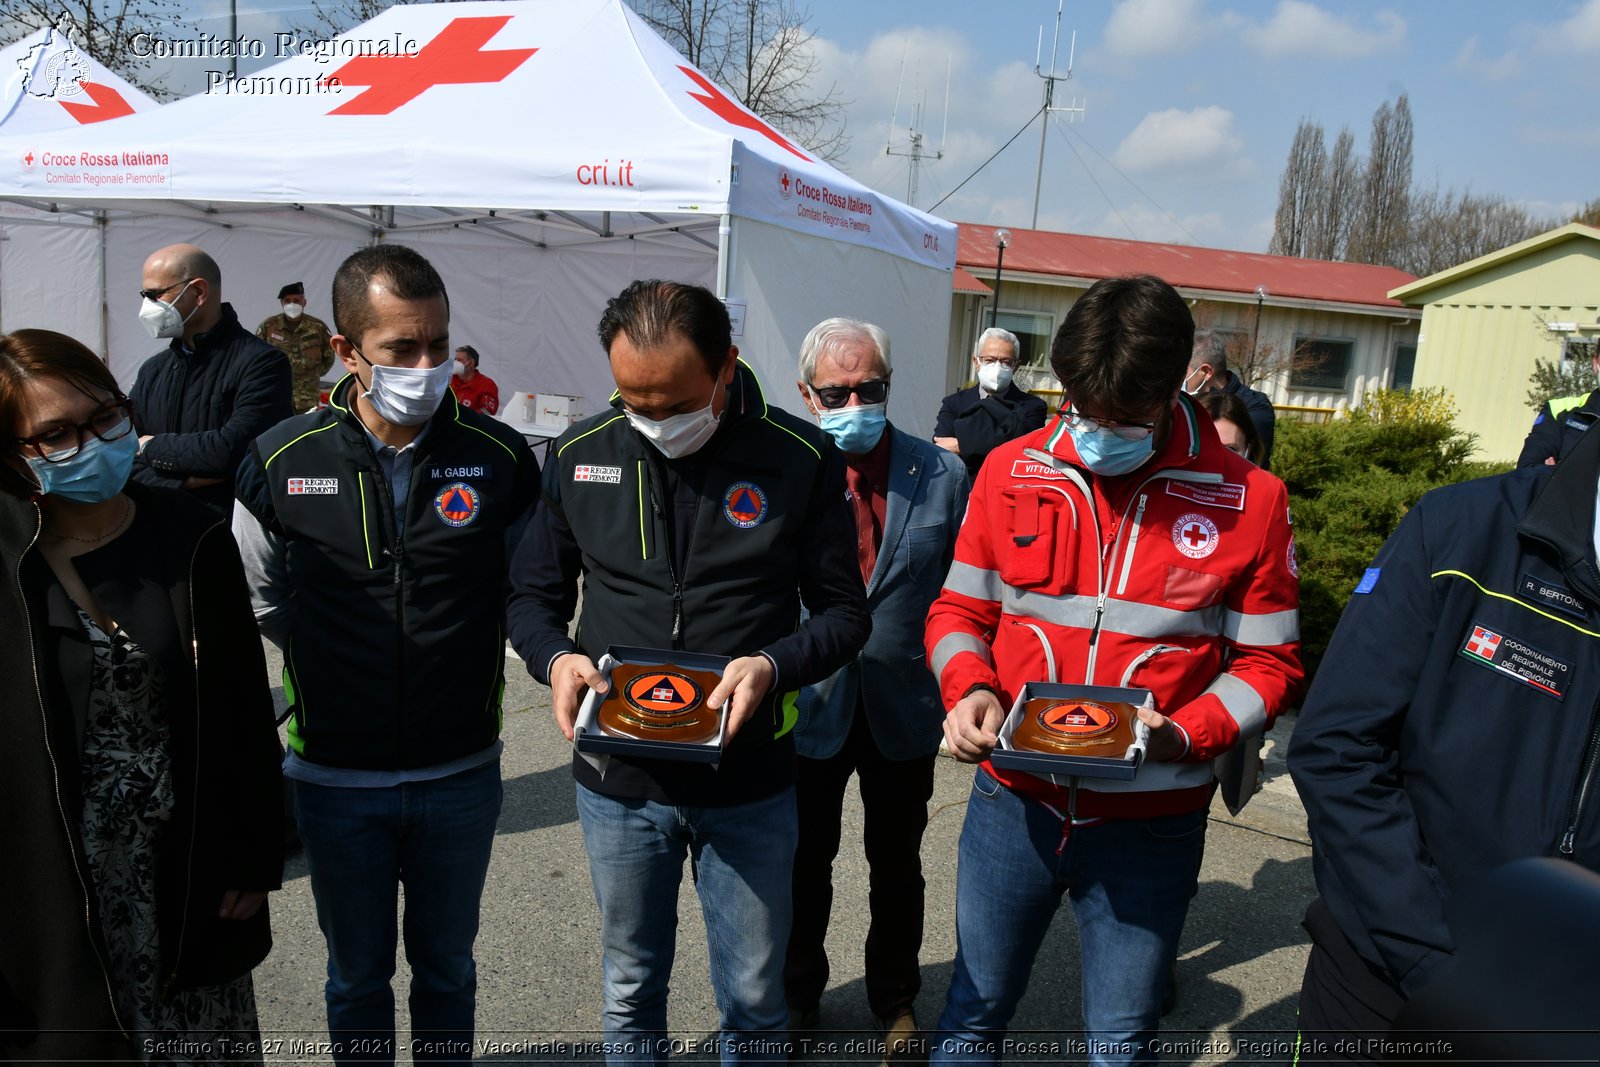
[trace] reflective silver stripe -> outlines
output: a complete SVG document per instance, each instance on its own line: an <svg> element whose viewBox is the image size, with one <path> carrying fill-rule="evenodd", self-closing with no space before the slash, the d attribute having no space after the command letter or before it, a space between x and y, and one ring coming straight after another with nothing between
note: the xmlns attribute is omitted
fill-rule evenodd
<svg viewBox="0 0 1600 1067"><path fill-rule="evenodd" d="M955 560L950 566L943 588L972 598L997 602L1001 600L1001 594L1004 586L998 573Z"/></svg>
<svg viewBox="0 0 1600 1067"><path fill-rule="evenodd" d="M1091 596L1060 595L1056 596L1030 592L1007 586L1004 588L1003 609L1009 614L1027 617L1070 628L1092 629L1095 623L1097 599Z"/></svg>
<svg viewBox="0 0 1600 1067"><path fill-rule="evenodd" d="M962 652L971 652L981 657L985 663L992 664L992 654L989 646L975 636L967 633L956 632L948 634L939 640L933 650L930 666L935 676L939 678L952 658Z"/></svg>
<svg viewBox="0 0 1600 1067"><path fill-rule="evenodd" d="M1230 674L1224 674L1219 676L1205 692L1216 696L1237 724L1243 737L1253 737L1262 733L1266 723L1266 707L1263 699L1248 683Z"/></svg>
<svg viewBox="0 0 1600 1067"><path fill-rule="evenodd" d="M1122 634L1152 639L1187 637L1212 637L1220 633L1222 609L1216 606L1190 611L1186 611L1112 598L1107 600L1102 629Z"/></svg>
<svg viewBox="0 0 1600 1067"><path fill-rule="evenodd" d="M1218 605L1190 612L1107 597L1101 627L1102 631L1155 640L1185 637L1215 637L1221 632L1223 609ZM1005 586L1001 605L1006 612L1066 627L1092 629L1095 624L1097 598L1090 596L1040 594Z"/></svg>
<svg viewBox="0 0 1600 1067"><path fill-rule="evenodd" d="M1261 614L1244 614L1225 609L1223 621L1223 635L1235 644L1265 646L1289 644L1299 640L1299 610L1290 610Z"/></svg>

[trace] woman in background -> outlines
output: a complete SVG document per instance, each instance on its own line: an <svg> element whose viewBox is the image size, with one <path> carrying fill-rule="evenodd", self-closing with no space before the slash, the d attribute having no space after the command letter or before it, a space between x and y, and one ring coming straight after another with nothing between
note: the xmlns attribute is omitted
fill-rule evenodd
<svg viewBox="0 0 1600 1067"><path fill-rule="evenodd" d="M1236 394L1217 391L1194 397L1196 403L1210 415L1225 446L1254 465L1259 466L1263 452L1262 441L1245 405Z"/></svg>
<svg viewBox="0 0 1600 1067"><path fill-rule="evenodd" d="M0 617L0 846L7 860L0 881L0 1061L261 1062L251 971L271 947L265 896L281 882L282 840L277 746L264 662L237 551L225 521L185 494L127 482L137 445L130 403L103 362L76 340L46 330L23 330L0 336L0 557L5 570Z"/></svg>

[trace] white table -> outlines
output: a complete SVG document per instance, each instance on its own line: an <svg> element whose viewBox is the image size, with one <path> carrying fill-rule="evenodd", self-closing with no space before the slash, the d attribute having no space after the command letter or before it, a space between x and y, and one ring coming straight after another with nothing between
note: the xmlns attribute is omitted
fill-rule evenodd
<svg viewBox="0 0 1600 1067"><path fill-rule="evenodd" d="M545 451L545 458L548 459L554 441L567 427L563 425L554 425L546 423L528 422L501 413L493 416L499 421L523 435L530 445L536 448L542 444Z"/></svg>

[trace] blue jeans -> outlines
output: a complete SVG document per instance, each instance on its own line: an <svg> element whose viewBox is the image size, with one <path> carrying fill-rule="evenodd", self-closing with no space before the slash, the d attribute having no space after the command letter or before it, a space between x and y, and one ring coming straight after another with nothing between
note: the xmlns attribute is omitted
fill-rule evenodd
<svg viewBox="0 0 1600 1067"><path fill-rule="evenodd" d="M957 954L946 1004L930 1046L930 1063L998 1063L1003 1038L1026 987L1035 956L1064 894L1070 897L1080 933L1083 1024L1091 1065L1155 1063L1149 1044L1157 1032L1163 988L1176 953L1189 902L1197 888L1207 811L1139 820L1111 820L1075 828L1064 838L1062 821L1047 808L1007 789L978 769L959 846L957 898Z"/></svg>
<svg viewBox="0 0 1600 1067"><path fill-rule="evenodd" d="M474 1026L476 975L472 949L479 925L479 908L502 798L499 762L495 762L441 779L377 788L341 788L294 781L296 819L307 859L319 923L330 954L325 992L335 1062L394 1061L395 1013L391 980L395 970L397 900L400 886L405 886L404 937L412 978L409 1001L416 1062L470 1063Z"/></svg>
<svg viewBox="0 0 1600 1067"><path fill-rule="evenodd" d="M601 913L605 1002L602 1017L608 1064L661 1064L667 1059L667 992L675 951L678 894L685 857L689 857L706 928L711 979L720 1017L720 1052L723 1065L787 1060L787 1011L781 974L791 922L791 879L797 827L793 787L761 800L722 807L683 807L646 800L608 797L577 785L577 803L596 899Z"/></svg>

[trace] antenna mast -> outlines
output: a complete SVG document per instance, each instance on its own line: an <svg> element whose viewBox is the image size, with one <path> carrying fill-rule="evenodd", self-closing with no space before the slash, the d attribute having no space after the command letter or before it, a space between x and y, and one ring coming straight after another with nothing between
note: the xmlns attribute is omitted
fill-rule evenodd
<svg viewBox="0 0 1600 1067"><path fill-rule="evenodd" d="M911 121L907 129L908 139L908 149L896 150L893 146L894 124L897 117L899 94L900 90L897 84L895 113L891 120L891 127L885 151L887 155L907 157L910 161L908 179L907 204L914 207L918 189L918 172L928 155L924 149L925 135L922 128L925 117L926 91L921 103L913 104ZM947 80L945 124L947 129L950 60L947 56ZM931 156L934 161L942 160L944 153L943 135L940 146ZM903 58L901 76L903 80L904 59Z"/></svg>
<svg viewBox="0 0 1600 1067"><path fill-rule="evenodd" d="M1041 133L1032 215L1031 228L1037 229L1037 224L1046 138L1052 114L1057 113L1067 114L1069 122L1086 111L1086 105L1079 105L1075 97L1068 106L1054 106L1054 90L1056 82L1071 80L1075 54L1075 31L1070 37L1068 65L1064 74L1057 74L1056 70L1062 14L1064 0L1058 0L1058 10L1052 45L1052 60L1049 74L1044 74L1041 69L1042 49L1042 25L1036 47L1035 75L1044 80Z"/></svg>

